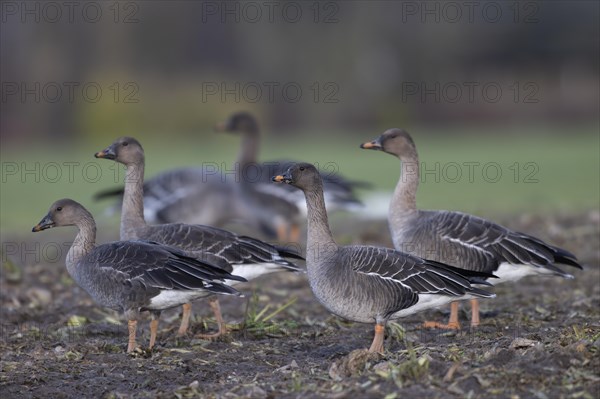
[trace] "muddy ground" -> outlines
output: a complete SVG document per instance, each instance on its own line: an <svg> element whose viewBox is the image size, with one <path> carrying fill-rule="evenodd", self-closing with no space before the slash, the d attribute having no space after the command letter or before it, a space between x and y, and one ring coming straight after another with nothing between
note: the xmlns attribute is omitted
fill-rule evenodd
<svg viewBox="0 0 600 399"><path fill-rule="evenodd" d="M65 229L18 237L2 237L4 251L1 280L0 371L0 397L5 398L98 397L107 398L274 397L457 398L469 397L556 398L600 398L600 271L599 258L600 214L596 210L575 215L544 216L530 215L500 221L510 227L530 233L575 252L586 266L585 271L574 271L575 280L530 277L515 284L496 287L497 299L482 302L482 325L474 331L468 330L470 309L467 303L461 306L461 332L421 329L422 322L427 319L446 320L447 309L415 315L387 328L386 355L361 362L350 352L368 346L372 338L372 326L349 323L331 315L315 301L303 276L286 273L264 277L242 289L246 298L222 298L223 313L234 331L229 337L212 343L193 336L176 338L179 310L165 311L161 319L157 347L152 351L126 355L126 329L120 315L95 306L87 294L73 284L64 267L64 253L57 261L48 243L69 242L73 233ZM352 232L340 236L340 241L390 244L385 222L352 222L345 218L334 231ZM205 301L194 304L193 334L214 328L214 321ZM148 324L145 318L137 340L146 347L148 342ZM17 253L5 243L26 244ZM34 252L48 251L37 262ZM36 250L34 242L42 242Z"/></svg>

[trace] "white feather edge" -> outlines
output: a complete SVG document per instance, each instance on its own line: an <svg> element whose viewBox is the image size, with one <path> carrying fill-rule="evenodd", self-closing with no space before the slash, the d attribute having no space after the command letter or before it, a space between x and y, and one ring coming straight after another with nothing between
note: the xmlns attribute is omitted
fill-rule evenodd
<svg viewBox="0 0 600 399"><path fill-rule="evenodd" d="M214 293L204 290L163 290L160 294L152 298L148 309L165 309L178 306L213 294ZM271 273L285 270L280 264L274 263L257 263L255 264L249 264L235 265L232 274L242 277L249 281L263 275ZM234 286L243 282L235 280L225 280L225 285Z"/></svg>

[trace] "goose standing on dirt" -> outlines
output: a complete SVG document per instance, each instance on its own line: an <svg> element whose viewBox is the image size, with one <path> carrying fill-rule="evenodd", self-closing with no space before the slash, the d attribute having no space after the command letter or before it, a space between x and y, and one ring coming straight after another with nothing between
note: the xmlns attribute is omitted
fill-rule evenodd
<svg viewBox="0 0 600 399"><path fill-rule="evenodd" d="M575 256L566 250L550 245L535 237L522 233L512 231L502 226L478 217L458 212L430 210L418 210L416 204L416 196L419 180L419 162L416 147L410 135L402 129L389 129L373 141L362 144L360 148L380 150L395 156L401 160L401 177L398 182L389 207L389 224L395 248L419 256L425 256L437 261L451 264L462 269L492 273L500 278L489 282L495 284L508 281L515 281L525 276L537 274L574 278L554 264L562 264L582 269ZM449 324L427 322L425 326L444 328L461 328L458 319L458 303L452 303ZM477 299L472 299L471 327L479 325L479 307Z"/></svg>
<svg viewBox="0 0 600 399"><path fill-rule="evenodd" d="M285 270L292 271L301 270L295 265L284 258L303 259L295 251L281 247L277 247L253 238L237 235L228 231L208 226L177 223L157 225L147 225L144 218L143 185L145 161L143 148L136 139L129 137L121 137L104 150L96 153L94 157L113 160L126 166L125 186L120 227L120 239L125 240L147 240L177 247L199 260L207 260L229 272L250 280L262 275ZM221 315L218 299L214 297L210 302L220 330L215 334L201 336L208 338L214 338L226 332L225 325ZM187 330L191 313L191 304L184 304L182 322L178 334L183 335Z"/></svg>
<svg viewBox="0 0 600 399"><path fill-rule="evenodd" d="M258 162L258 155L260 144L260 132L258 123L255 117L247 112L237 112L214 128L219 132L238 133L242 138L242 143L235 167L238 174L237 180L241 189L240 196L243 201L250 203L250 209L252 213L262 215L262 224L274 224L273 228L277 231L278 239L283 242L299 242L301 211L305 211L305 201L300 191L288 186L274 186L271 182L271 177L288 169L295 162L290 160L276 160L264 162ZM335 172L331 170L331 174L321 173L324 183L324 196L329 211L342 210L353 211L363 206L355 194L353 189L366 185L365 183L348 181Z"/></svg>
<svg viewBox="0 0 600 399"><path fill-rule="evenodd" d="M315 167L307 163L299 163L288 169L285 174L272 177L273 181L290 184L302 190L306 196L308 226L307 241L307 271L311 289L319 301L331 312L348 320L365 323L375 323L375 336L369 351L383 353L384 328L388 321L409 315L433 307L437 307L455 300L476 297L495 297L492 293L471 286L472 283L480 283L491 274L467 271L450 267L444 264L427 260L390 249L367 246L337 246L329 228L323 193L322 179Z"/></svg>
<svg viewBox="0 0 600 399"><path fill-rule="evenodd" d="M206 261L192 258L182 251L172 247L151 242L135 241L119 241L96 246L96 225L93 217L82 205L70 199L61 199L52 204L47 214L31 231L36 232L58 226L77 226L78 233L66 257L66 267L72 278L100 305L119 311L123 311L128 321L129 338L127 352L132 352L136 345L136 331L139 311L151 311L152 320L150 326L151 333L149 346L150 350L155 344L159 316L162 310L174 307L198 298L214 293L240 295L237 291L224 283L226 281L245 281L245 279L234 275Z"/></svg>

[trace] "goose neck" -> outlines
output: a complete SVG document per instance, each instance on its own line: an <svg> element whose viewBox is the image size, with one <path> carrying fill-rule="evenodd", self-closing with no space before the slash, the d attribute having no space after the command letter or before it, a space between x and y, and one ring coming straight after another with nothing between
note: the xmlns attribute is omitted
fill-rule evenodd
<svg viewBox="0 0 600 399"><path fill-rule="evenodd" d="M136 238L135 230L146 225L144 218L143 188L144 174L144 162L142 158L140 162L127 165L126 170L124 195L123 199L120 232L120 239L125 240Z"/></svg>
<svg viewBox="0 0 600 399"><path fill-rule="evenodd" d="M307 218L308 222L307 227L307 258L320 255L323 251L332 249L337 247L329 226L322 186L313 190L305 191L307 210Z"/></svg>
<svg viewBox="0 0 600 399"><path fill-rule="evenodd" d="M76 266L82 258L86 256L89 252L93 250L95 246L96 232L96 225L92 216L86 210L84 215L75 226L78 228L78 233L73 242L67 256L66 261L67 269L71 275L74 275Z"/></svg>
<svg viewBox="0 0 600 399"><path fill-rule="evenodd" d="M416 194L418 187L420 175L419 161L415 150L413 153L400 157L400 176L394 192L390 206L390 216L393 218L401 214L411 213L417 211L416 200Z"/></svg>
<svg viewBox="0 0 600 399"><path fill-rule="evenodd" d="M238 165L239 170L242 170L249 165L257 162L259 149L259 136L257 131L253 130L249 130L242 133L242 140L240 152L238 156Z"/></svg>

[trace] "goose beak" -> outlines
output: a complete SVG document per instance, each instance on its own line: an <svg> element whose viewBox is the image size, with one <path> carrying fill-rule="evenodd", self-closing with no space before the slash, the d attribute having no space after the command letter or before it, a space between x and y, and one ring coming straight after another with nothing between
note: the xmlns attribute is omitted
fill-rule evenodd
<svg viewBox="0 0 600 399"><path fill-rule="evenodd" d="M286 173L282 175L277 175L271 178L273 182L290 184L292 181L291 177L287 174L289 173Z"/></svg>
<svg viewBox="0 0 600 399"><path fill-rule="evenodd" d="M383 149L383 147L379 138L369 142L366 142L360 145L360 148L364 149L381 150Z"/></svg>
<svg viewBox="0 0 600 399"><path fill-rule="evenodd" d="M94 154L95 158L100 158L104 159L115 160L116 158L116 154L112 146L110 146L105 149L101 151Z"/></svg>
<svg viewBox="0 0 600 399"><path fill-rule="evenodd" d="M54 227L56 225L55 224L50 215L46 215L39 223L32 228L32 232L37 232Z"/></svg>

